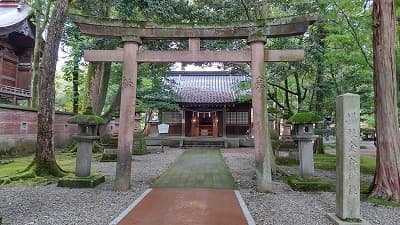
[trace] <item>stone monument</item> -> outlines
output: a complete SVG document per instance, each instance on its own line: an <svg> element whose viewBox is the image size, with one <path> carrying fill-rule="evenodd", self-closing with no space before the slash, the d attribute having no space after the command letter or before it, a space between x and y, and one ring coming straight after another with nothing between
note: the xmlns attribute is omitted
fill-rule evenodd
<svg viewBox="0 0 400 225"><path fill-rule="evenodd" d="M337 184L336 191L336 214L327 214L327 216L332 223L336 225L367 225L370 223L360 218L360 96L352 94L345 94L337 97L336 102L336 177Z"/></svg>

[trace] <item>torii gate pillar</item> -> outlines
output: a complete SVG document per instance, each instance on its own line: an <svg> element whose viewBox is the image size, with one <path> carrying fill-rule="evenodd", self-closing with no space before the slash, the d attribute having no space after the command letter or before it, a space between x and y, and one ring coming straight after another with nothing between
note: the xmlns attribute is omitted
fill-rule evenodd
<svg viewBox="0 0 400 225"><path fill-rule="evenodd" d="M122 121L119 126L119 131L117 155L116 175L115 182L115 189L118 191L126 191L130 188L131 174L132 153L134 122L134 118L136 102L137 70L138 70L137 55L138 49L141 42L140 38L133 36L122 37L122 41L124 42L123 55L123 74L121 84L121 102L125 103L120 105L120 121Z"/></svg>
<svg viewBox="0 0 400 225"><path fill-rule="evenodd" d="M266 76L265 71L264 56L265 52L264 49L265 39L264 35L259 37L250 37L249 39L251 50L251 66L252 88L252 103L254 119L253 122L253 130L255 149L256 175L256 187L258 192L272 192L272 180L270 158L270 153L272 148L268 128L268 116L266 108L265 97Z"/></svg>

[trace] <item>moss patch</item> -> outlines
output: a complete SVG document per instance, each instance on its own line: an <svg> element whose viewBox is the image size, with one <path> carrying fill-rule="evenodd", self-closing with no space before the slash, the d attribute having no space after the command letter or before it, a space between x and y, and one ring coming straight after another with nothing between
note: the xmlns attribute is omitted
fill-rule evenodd
<svg viewBox="0 0 400 225"><path fill-rule="evenodd" d="M292 167L296 167L299 166L299 161L297 159L286 157L277 157L276 160L276 164L279 165Z"/></svg>
<svg viewBox="0 0 400 225"><path fill-rule="evenodd" d="M361 201L368 202L369 202L375 205L380 205L394 207L400 207L400 203L395 202L391 201L384 200L379 198L370 198L369 195L369 189L370 183L368 182L362 182L360 185L360 195Z"/></svg>
<svg viewBox="0 0 400 225"><path fill-rule="evenodd" d="M116 162L117 160L117 154L102 154L101 159L100 157L100 162Z"/></svg>
<svg viewBox="0 0 400 225"><path fill-rule="evenodd" d="M302 178L296 175L291 175L285 178L284 179L284 180L292 189L296 191L309 192L335 192L336 190L336 186L335 182L314 178L310 178L308 179Z"/></svg>
<svg viewBox="0 0 400 225"><path fill-rule="evenodd" d="M314 156L315 167L316 169L329 170L336 170L336 157L335 155L325 154L317 154L315 155ZM375 157L364 156L360 156L360 172L364 174L374 174L376 165L376 161Z"/></svg>
<svg viewBox="0 0 400 225"><path fill-rule="evenodd" d="M336 157L335 155L325 154L314 154L314 166L316 169L327 170L336 170Z"/></svg>
<svg viewBox="0 0 400 225"><path fill-rule="evenodd" d="M68 118L68 123L74 124L89 125L105 125L106 121L102 118L98 116L94 115L78 115L74 116L69 119Z"/></svg>
<svg viewBox="0 0 400 225"><path fill-rule="evenodd" d="M93 176L85 177L69 177L63 178L59 180L57 186L60 187L79 188L93 188L100 184L105 182L105 178L104 176L96 175L91 175Z"/></svg>
<svg viewBox="0 0 400 225"><path fill-rule="evenodd" d="M378 198L367 198L366 201L372 203L376 205L380 205L394 207L400 207L400 203L395 202L393 201L389 201Z"/></svg>
<svg viewBox="0 0 400 225"><path fill-rule="evenodd" d="M12 147L4 147L1 149L0 150L0 159L4 159L13 157L22 156L26 156L35 153L36 145L32 143L25 143L27 144L22 144L18 146Z"/></svg>
<svg viewBox="0 0 400 225"><path fill-rule="evenodd" d="M27 186L32 186L45 184L50 183L56 183L60 179L55 176L46 175L42 176L37 176L38 171L34 172L28 170L32 169L28 167L33 161L34 156L27 156L25 157L21 157L13 158L11 163L4 164L0 164L0 186L4 187ZM65 153L57 152L56 157L57 163L60 168L62 168L62 176L73 173L75 169L76 161L74 154L70 153ZM94 154L93 157L94 160L100 156L98 154Z"/></svg>
<svg viewBox="0 0 400 225"><path fill-rule="evenodd" d="M361 156L360 159L360 169L361 173L368 174L374 175L373 174L375 173L376 163L376 158L374 157L365 156Z"/></svg>
<svg viewBox="0 0 400 225"><path fill-rule="evenodd" d="M171 167L166 171L153 183L152 187L179 187L202 188L233 189L237 188L236 187L234 180L227 166L224 161L220 151L216 150L200 149L188 149L171 165Z"/></svg>
<svg viewBox="0 0 400 225"><path fill-rule="evenodd" d="M312 123L316 123L322 120L319 116L312 112L299 112L294 115L290 117L288 121L294 124Z"/></svg>
<svg viewBox="0 0 400 225"><path fill-rule="evenodd" d="M3 165L8 164L14 162L13 160L0 160L0 165Z"/></svg>
<svg viewBox="0 0 400 225"><path fill-rule="evenodd" d="M336 170L336 157L335 155L325 154L314 154L314 168L316 169L327 170ZM376 161L375 157L364 156L360 156L360 172L364 174L374 174L376 165ZM292 167L296 167L300 164L295 160L287 158L277 158L277 164L279 165L283 165Z"/></svg>

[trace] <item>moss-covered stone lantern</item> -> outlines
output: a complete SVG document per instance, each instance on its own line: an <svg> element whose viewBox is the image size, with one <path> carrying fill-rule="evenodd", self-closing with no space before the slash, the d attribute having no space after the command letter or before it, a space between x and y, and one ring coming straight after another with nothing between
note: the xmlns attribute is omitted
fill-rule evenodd
<svg viewBox="0 0 400 225"><path fill-rule="evenodd" d="M322 120L320 117L314 113L310 112L299 112L290 117L288 121L294 125L294 131L293 139L298 141L298 146L300 162L300 173L302 177L308 177L314 174L313 149L313 141L319 136L314 134L314 124Z"/></svg>
<svg viewBox="0 0 400 225"><path fill-rule="evenodd" d="M78 142L77 156L76 163L76 169L75 173L77 177L86 177L90 176L91 162L92 152L93 146L93 142L99 138L97 135L97 130L99 125L103 125L106 123L105 120L98 116L92 114L92 107L87 107L83 115L78 115L71 117L68 121L68 123L77 124L79 128L79 134L72 137Z"/></svg>
<svg viewBox="0 0 400 225"><path fill-rule="evenodd" d="M77 151L76 166L75 177L68 176L63 178L58 181L58 187L81 188L91 188L96 186L101 183L105 182L105 177L102 175L90 175L92 154L93 146L93 142L99 138L97 135L97 129L99 125L104 125L105 121L101 117L93 115L91 106L87 108L83 115L78 115L71 117L68 121L68 123L77 124L79 128L79 134L73 136L73 139L77 141L78 145Z"/></svg>

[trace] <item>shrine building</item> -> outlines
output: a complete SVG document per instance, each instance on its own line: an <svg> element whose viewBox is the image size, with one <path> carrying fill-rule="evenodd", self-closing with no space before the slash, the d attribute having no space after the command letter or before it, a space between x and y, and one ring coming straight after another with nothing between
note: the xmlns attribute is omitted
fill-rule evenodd
<svg viewBox="0 0 400 225"><path fill-rule="evenodd" d="M241 82L245 81L250 78L240 74L232 74L228 71L173 71L168 78L172 80L175 84L173 89L179 97L178 103L181 109L179 112L160 112L160 122L169 125L169 135L177 136L192 137L204 136L213 137L227 137L242 136L249 132L251 125L251 102L239 102L239 91L237 86Z"/></svg>
<svg viewBox="0 0 400 225"><path fill-rule="evenodd" d="M31 11L32 11L31 7L25 4L21 4L15 0L0 0L0 103L9 103L18 104L24 102L25 105L30 105L31 97L32 62L32 61L35 38L35 28L31 20L32 16Z"/></svg>

